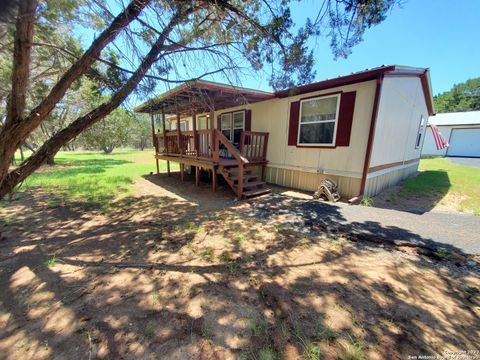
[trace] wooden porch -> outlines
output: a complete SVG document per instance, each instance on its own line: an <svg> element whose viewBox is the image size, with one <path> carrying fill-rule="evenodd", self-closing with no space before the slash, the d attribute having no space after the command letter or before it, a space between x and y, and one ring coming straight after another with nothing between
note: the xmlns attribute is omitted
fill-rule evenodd
<svg viewBox="0 0 480 360"><path fill-rule="evenodd" d="M170 161L179 162L181 179L184 180L185 165L195 168L195 181L198 187L200 180L200 170L210 171L212 182L212 190L216 192L217 176L221 175L229 185L238 199L253 197L268 193L270 189L266 188L264 180L268 140L269 134L264 132L242 131L239 147L234 146L218 129L208 129L206 130L180 131L168 131L154 134L154 143L156 152L155 157L157 161L157 172L159 159L167 161L167 170L170 175ZM259 168L259 175L252 173L255 167Z"/></svg>
<svg viewBox="0 0 480 360"><path fill-rule="evenodd" d="M135 108L136 112L150 113L152 122L152 132L158 174L159 170L158 159L167 160L167 170L170 175L170 161L179 162L182 181L184 177L185 166L192 166L195 170L196 185L200 182L200 169L209 171L212 179L212 190L216 190L218 175L222 175L239 199L261 195L271 191L265 187L264 177L267 161L268 133L251 131L251 116L247 124L246 113L252 110L244 110L242 127L235 127L232 112L229 139L222 132L220 114L215 128L215 111L237 107L273 98L273 94L267 92L244 88L202 80L194 80L178 86ZM191 120L191 127L182 129L182 117ZM254 168L258 168L258 173L254 173ZM168 119L169 127L165 126Z"/></svg>

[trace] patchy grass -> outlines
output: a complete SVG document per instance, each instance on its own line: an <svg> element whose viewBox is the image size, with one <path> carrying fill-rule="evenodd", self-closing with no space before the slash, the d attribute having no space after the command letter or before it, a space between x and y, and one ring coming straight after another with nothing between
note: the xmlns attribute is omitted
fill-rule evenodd
<svg viewBox="0 0 480 360"><path fill-rule="evenodd" d="M257 336L259 337L267 335L268 329L268 324L265 320L265 319L257 317L254 317L249 320L249 325L251 332L253 336Z"/></svg>
<svg viewBox="0 0 480 360"><path fill-rule="evenodd" d="M57 256L55 255L53 255L53 256L46 260L44 263L46 267L50 267L55 265L58 261L59 260Z"/></svg>
<svg viewBox="0 0 480 360"><path fill-rule="evenodd" d="M360 202L361 205L369 207L373 206L374 203L372 198L368 196L363 196Z"/></svg>
<svg viewBox="0 0 480 360"><path fill-rule="evenodd" d="M447 201L452 198L456 198L460 199L456 206L456 210L464 212L472 212L476 215L480 215L480 172L478 168L470 166L455 164L443 158L421 159L419 169L422 173L417 176L406 181L400 191L399 195L403 197L420 196L433 196L438 195L442 197L439 201L443 198Z"/></svg>
<svg viewBox="0 0 480 360"><path fill-rule="evenodd" d="M22 189L40 188L60 196L64 201L81 200L88 209L108 209L114 199L120 196L130 195L132 191L132 183L138 178L155 170L155 164L152 152L148 150L144 151L121 149L110 154L99 152L80 151L68 152L59 152L55 159L55 165L44 167L26 180ZM166 162L160 161L161 172L166 169Z"/></svg>
<svg viewBox="0 0 480 360"><path fill-rule="evenodd" d="M440 248L434 257L426 257L410 248L374 247L360 240L352 241L342 233L330 234L313 229L308 234L285 222L284 214L275 210L300 205L299 200L285 197L259 198L252 202L224 202L223 197L213 208L210 195L187 199L155 187L149 193L137 183L141 196L123 197L114 202L111 210L105 213L91 212L86 217L83 209L64 201L58 194L63 191L64 199L69 199L69 179L60 179L53 185L45 174L52 170L46 168L36 181L52 186L53 193L31 191L0 209L1 224L0 281L0 329L0 352L4 358L166 358L239 358L248 360L291 359L376 359L405 358L411 354L437 354L476 348L480 281L476 261L457 260L456 254ZM99 157L104 172L91 172L89 176L124 175L131 180L152 170L151 155L128 157L135 152L125 152L117 156L83 153L52 168L60 172L96 167L89 159ZM272 207L270 216L249 217L257 205ZM341 215L333 206L330 215L335 222ZM129 193L129 181L123 194L117 186L115 196ZM376 229L380 234L387 230L378 224ZM104 159L120 162L106 165Z"/></svg>

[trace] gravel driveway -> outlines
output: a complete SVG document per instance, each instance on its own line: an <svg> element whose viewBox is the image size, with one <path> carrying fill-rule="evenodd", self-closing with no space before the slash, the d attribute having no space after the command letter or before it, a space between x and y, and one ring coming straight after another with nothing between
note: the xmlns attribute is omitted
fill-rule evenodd
<svg viewBox="0 0 480 360"><path fill-rule="evenodd" d="M444 248L450 251L457 251L476 255L480 255L480 217L467 214L428 212L421 215L394 210L360 206L361 205L352 206L344 203L330 204L314 200L300 199L275 193L251 201L251 206L247 211L247 216L256 217L267 221L282 216L287 224L295 227L297 231L305 233L312 231L314 224L323 223L341 226L349 231L371 235L380 240L389 241L405 241L433 249Z"/></svg>

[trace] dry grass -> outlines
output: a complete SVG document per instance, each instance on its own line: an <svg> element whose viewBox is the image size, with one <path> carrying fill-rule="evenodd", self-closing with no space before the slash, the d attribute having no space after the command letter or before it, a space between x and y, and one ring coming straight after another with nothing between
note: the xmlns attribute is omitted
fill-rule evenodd
<svg viewBox="0 0 480 360"><path fill-rule="evenodd" d="M1 208L0 299L0 352L5 359L89 358L236 359L402 359L410 355L440 355L446 351L478 350L480 306L478 267L466 266L451 254L435 259L421 255L411 248L382 248L375 244L349 240L341 234L326 234L310 225L301 229L293 223L285 224L287 217L278 210L295 207L303 201L284 197L236 203L228 190L212 194L207 183L196 191L193 183L178 184L175 178L159 177L154 183L140 178L135 181L134 195L112 201L111 211L104 213L86 211L81 200L66 202L51 193L39 191L25 193L22 198ZM339 217L333 208L327 216L333 221Z"/></svg>

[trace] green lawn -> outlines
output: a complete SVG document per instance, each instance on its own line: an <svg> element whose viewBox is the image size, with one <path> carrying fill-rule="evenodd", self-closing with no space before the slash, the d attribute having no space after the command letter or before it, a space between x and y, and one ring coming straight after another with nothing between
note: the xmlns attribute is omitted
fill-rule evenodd
<svg viewBox="0 0 480 360"><path fill-rule="evenodd" d="M429 158L420 160L419 170L423 173L413 178L407 180L400 191L401 196L442 195L445 199L454 198L460 199L458 205L456 206L458 211L472 212L477 215L480 215L480 168L477 167L455 164L443 158Z"/></svg>
<svg viewBox="0 0 480 360"><path fill-rule="evenodd" d="M81 201L90 207L107 209L111 202L117 197L131 194L133 181L142 176L156 171L155 162L152 150L141 151L126 149L119 149L109 154L101 152L80 151L70 152L59 152L55 158L56 165L51 167L46 166L26 180L21 190L29 190L39 187L67 200L74 200ZM166 170L166 162L160 161L161 171Z"/></svg>

